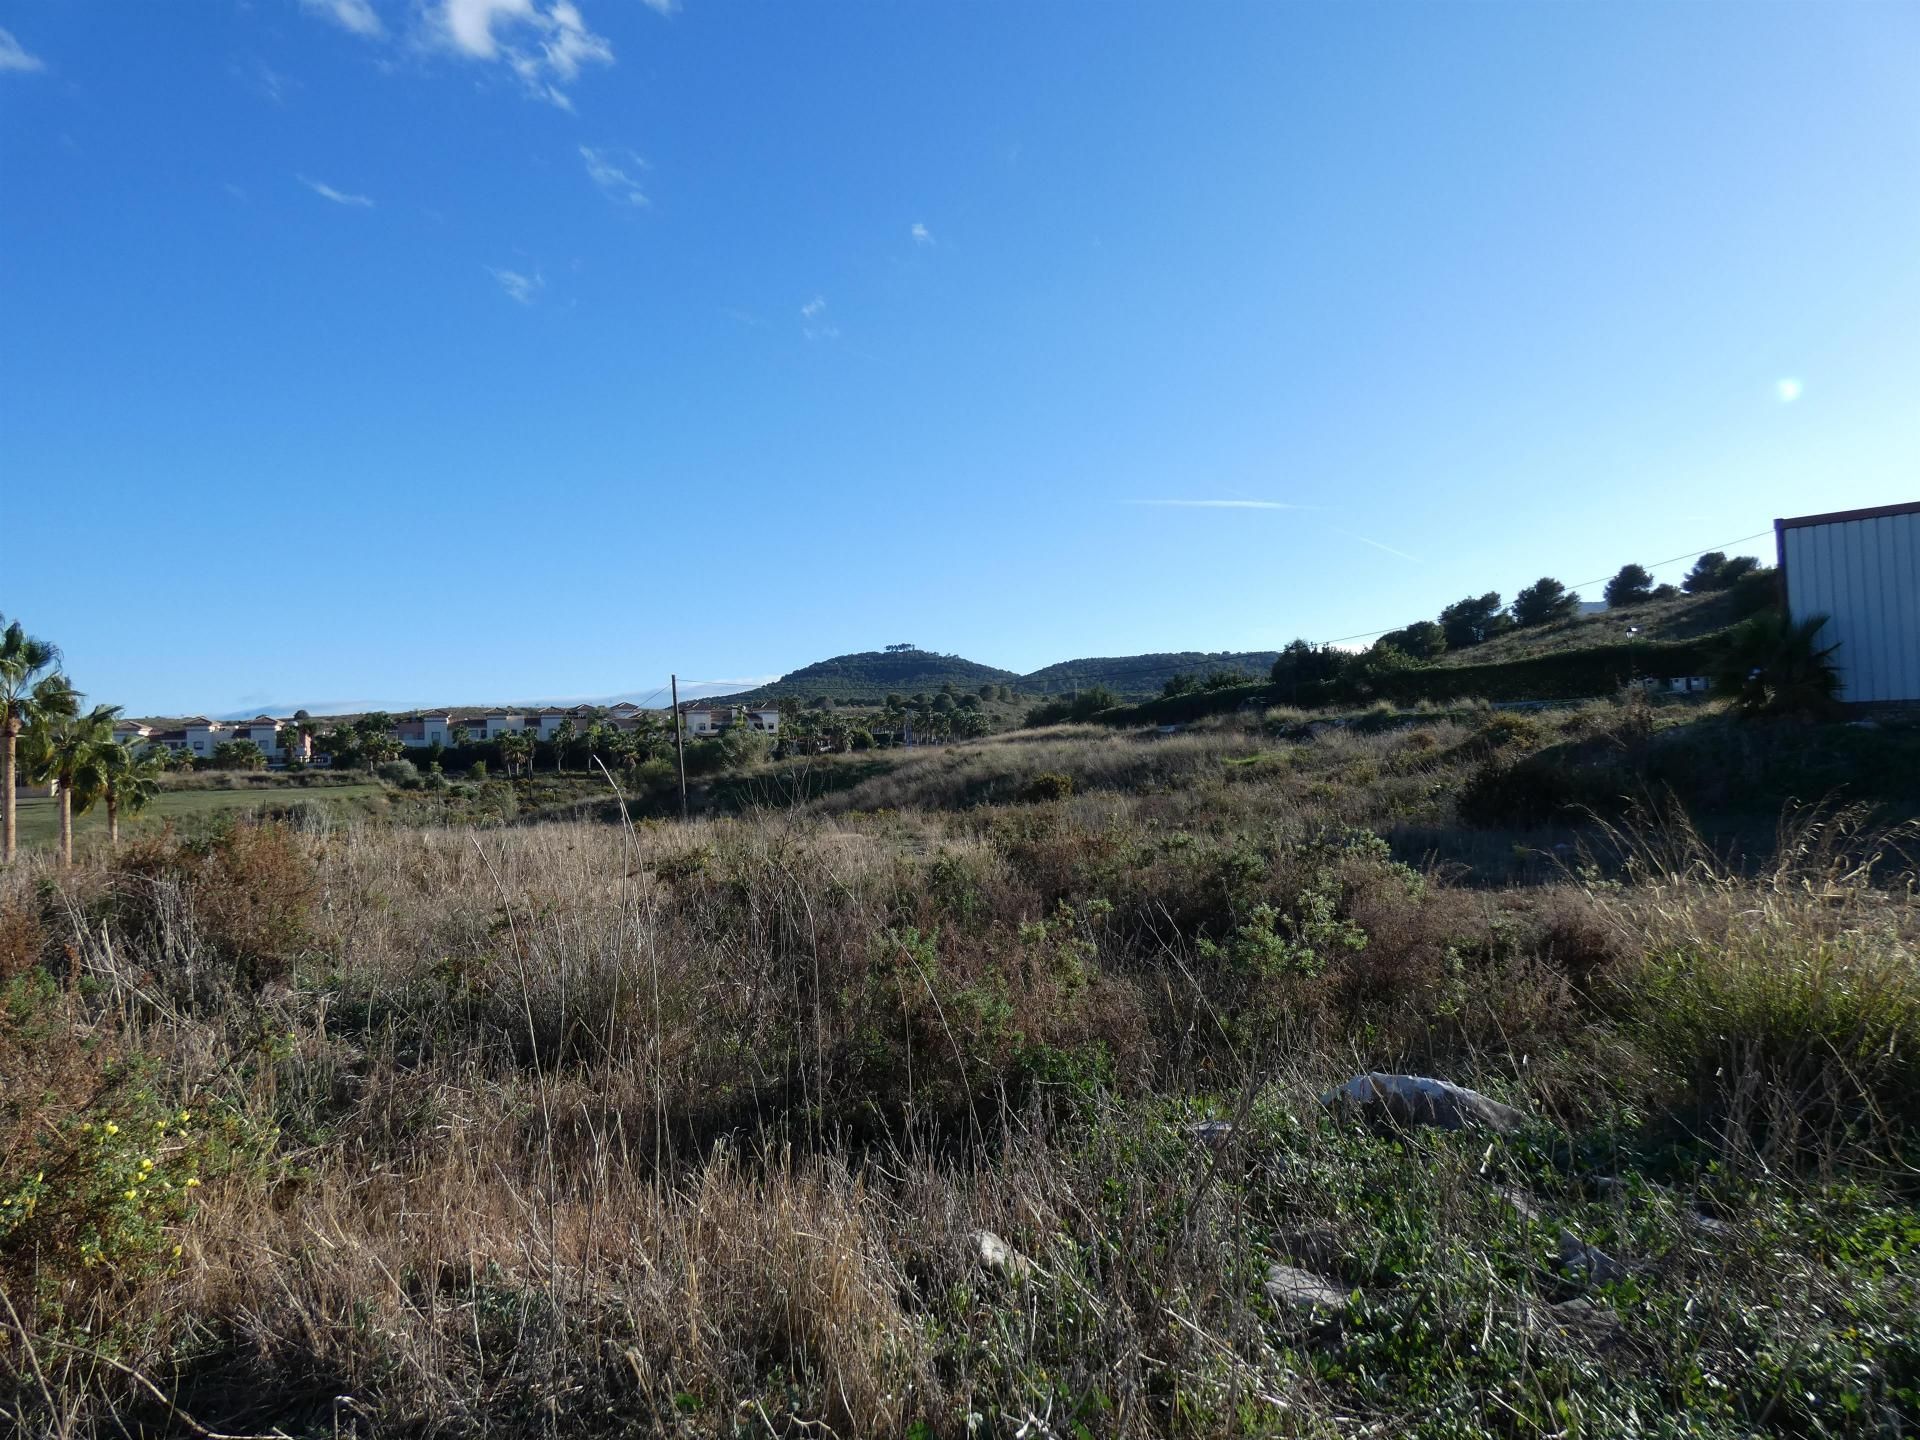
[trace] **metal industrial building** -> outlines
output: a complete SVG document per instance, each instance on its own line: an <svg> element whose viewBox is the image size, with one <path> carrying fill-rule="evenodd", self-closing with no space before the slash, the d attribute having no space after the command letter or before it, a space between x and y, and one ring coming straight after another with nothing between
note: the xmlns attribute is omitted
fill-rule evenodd
<svg viewBox="0 0 1920 1440"><path fill-rule="evenodd" d="M1777 552L1788 612L1797 620L1824 613L1830 619L1818 637L1821 643L1838 647L1833 659L1842 679L1841 700L1848 703L1920 702L1920 502L1775 520Z"/></svg>

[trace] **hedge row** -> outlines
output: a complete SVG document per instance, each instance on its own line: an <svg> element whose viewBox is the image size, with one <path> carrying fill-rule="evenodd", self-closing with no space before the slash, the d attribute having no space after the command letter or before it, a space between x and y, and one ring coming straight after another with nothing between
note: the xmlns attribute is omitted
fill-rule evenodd
<svg viewBox="0 0 1920 1440"><path fill-rule="evenodd" d="M1180 723L1253 705L1287 704L1317 708L1385 700L1398 704L1476 698L1497 702L1578 700L1609 695L1638 678L1672 679L1712 672L1717 645L1710 639L1593 646L1493 664L1446 667L1430 666L1383 674L1292 684L1265 683L1158 699L1104 711L1099 718L1109 724Z"/></svg>

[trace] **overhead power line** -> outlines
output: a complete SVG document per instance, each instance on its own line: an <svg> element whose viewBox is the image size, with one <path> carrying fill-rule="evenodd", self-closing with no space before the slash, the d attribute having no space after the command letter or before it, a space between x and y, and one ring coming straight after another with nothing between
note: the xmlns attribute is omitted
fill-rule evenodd
<svg viewBox="0 0 1920 1440"><path fill-rule="evenodd" d="M1764 531L1686 551L1674 556L1654 562L1647 568L1655 568L1735 545L1773 533L1771 528ZM1339 644L1362 639L1371 639L1403 627L1394 625L1316 643L1323 645ZM1601 576L1576 582L1569 588L1577 589L1581 586L1601 583L1613 577Z"/></svg>

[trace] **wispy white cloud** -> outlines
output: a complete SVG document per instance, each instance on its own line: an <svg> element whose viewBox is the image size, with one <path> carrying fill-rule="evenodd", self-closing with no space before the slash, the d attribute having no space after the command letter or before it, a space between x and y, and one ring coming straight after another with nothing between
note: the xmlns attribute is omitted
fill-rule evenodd
<svg viewBox="0 0 1920 1440"><path fill-rule="evenodd" d="M679 10L679 0L643 0L644 4L650 9L663 16L670 16Z"/></svg>
<svg viewBox="0 0 1920 1440"><path fill-rule="evenodd" d="M1343 530L1335 531L1349 539L1413 563L1420 563L1418 557L1368 537Z"/></svg>
<svg viewBox="0 0 1920 1440"><path fill-rule="evenodd" d="M1775 382L1774 389L1777 400L1782 404L1792 404L1802 397L1804 387L1801 379L1790 377L1783 377Z"/></svg>
<svg viewBox="0 0 1920 1440"><path fill-rule="evenodd" d="M815 295L800 307L799 313L802 320L802 333L807 340L838 340L842 333L839 327L827 318L828 303L822 295Z"/></svg>
<svg viewBox="0 0 1920 1440"><path fill-rule="evenodd" d="M937 243L925 223L917 222L912 225L910 232L911 237L917 245L930 247Z"/></svg>
<svg viewBox="0 0 1920 1440"><path fill-rule="evenodd" d="M589 29L580 9L570 0L553 0L543 8L539 0L440 0L435 14L441 37L453 49L471 59L504 62L514 71L530 94L571 111L573 103L561 87L574 81L586 64L612 64L614 57L611 42Z"/></svg>
<svg viewBox="0 0 1920 1440"><path fill-rule="evenodd" d="M302 8L313 14L320 16L355 34L369 38L381 35L384 29L382 22L369 0L301 0Z"/></svg>
<svg viewBox="0 0 1920 1440"><path fill-rule="evenodd" d="M1271 500L1255 499L1146 499L1125 502L1134 505L1156 507L1208 509L1241 509L1291 511L1318 508Z"/></svg>
<svg viewBox="0 0 1920 1440"><path fill-rule="evenodd" d="M545 287L544 277L537 271L531 276L510 269L488 266L487 269L508 297L523 305L532 305Z"/></svg>
<svg viewBox="0 0 1920 1440"><path fill-rule="evenodd" d="M583 145L578 148L590 179L610 199L630 206L643 207L650 203L639 182L631 171L648 169L646 160L630 151L599 149Z"/></svg>
<svg viewBox="0 0 1920 1440"><path fill-rule="evenodd" d="M371 198L364 195L341 191L332 186L304 175L298 175L300 182L316 194L338 205L361 208L372 208L375 202Z"/></svg>
<svg viewBox="0 0 1920 1440"><path fill-rule="evenodd" d="M44 61L27 51L10 31L0 27L0 72L31 73L45 69Z"/></svg>
<svg viewBox="0 0 1920 1440"><path fill-rule="evenodd" d="M287 94L298 87L296 83L256 57L245 63L237 62L230 67L230 72L242 85L275 104L284 104Z"/></svg>

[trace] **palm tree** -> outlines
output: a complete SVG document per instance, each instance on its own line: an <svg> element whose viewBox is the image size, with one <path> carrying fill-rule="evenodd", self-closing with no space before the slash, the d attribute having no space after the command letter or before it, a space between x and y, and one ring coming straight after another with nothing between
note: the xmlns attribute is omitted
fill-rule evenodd
<svg viewBox="0 0 1920 1440"><path fill-rule="evenodd" d="M510 777L516 774L523 758L530 757L532 750L532 743L524 730L513 730L502 734L497 742L498 751Z"/></svg>
<svg viewBox="0 0 1920 1440"><path fill-rule="evenodd" d="M1817 636L1830 617L1815 614L1797 622L1776 609L1756 614L1735 627L1715 669L1715 689L1750 714L1822 714L1835 709L1841 680L1831 660L1837 645L1820 646Z"/></svg>
<svg viewBox="0 0 1920 1440"><path fill-rule="evenodd" d="M157 794L159 776L167 771L169 757L163 749L154 748L137 755L129 744L116 743L102 753L100 791L106 805L110 845L117 850L119 839L119 821L122 814L135 815Z"/></svg>
<svg viewBox="0 0 1920 1440"><path fill-rule="evenodd" d="M4 837L0 842L0 862L12 862L17 850L16 825L17 742L26 726L42 713L72 712L78 701L66 679L52 669L60 655L55 645L27 635L17 620L0 631L0 807Z"/></svg>
<svg viewBox="0 0 1920 1440"><path fill-rule="evenodd" d="M99 796L103 787L107 750L119 747L113 727L121 712L118 706L98 705L85 715L56 712L37 715L24 735L29 772L38 780L56 784L59 815L59 862L64 868L73 865L73 821L75 813L85 813Z"/></svg>

